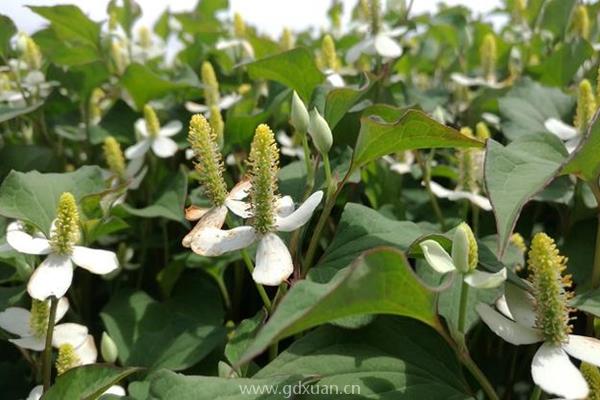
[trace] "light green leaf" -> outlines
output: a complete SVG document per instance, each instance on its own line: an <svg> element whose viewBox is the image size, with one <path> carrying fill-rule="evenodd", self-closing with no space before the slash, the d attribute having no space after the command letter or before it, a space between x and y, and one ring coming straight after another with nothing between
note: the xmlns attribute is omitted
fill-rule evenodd
<svg viewBox="0 0 600 400"><path fill-rule="evenodd" d="M374 314L378 313L408 316L419 320L437 329L441 329L435 311L435 296L432 290L424 286L415 275L402 253L392 248L377 248L363 254L348 267L341 270L327 283L318 283L305 280L296 283L284 298L273 315L242 358L241 364L248 361L262 352L274 341L334 320L358 314Z"/></svg>
<svg viewBox="0 0 600 400"><path fill-rule="evenodd" d="M396 123L385 123L366 116L361 119L361 126L355 147L352 170L385 155L406 150L429 148L450 148L483 147L483 143L477 140L466 137L458 132L435 121L419 110L407 110Z"/></svg>
<svg viewBox="0 0 600 400"><path fill-rule="evenodd" d="M325 102L324 116L332 130L334 129L337 124L343 117L366 93L370 89L372 81L370 81L362 87L358 89L350 88L337 88L332 90L327 94Z"/></svg>
<svg viewBox="0 0 600 400"><path fill-rule="evenodd" d="M4 15L0 14L0 56L6 56L9 49L10 41L15 34L17 30L15 25L12 20L8 17Z"/></svg>
<svg viewBox="0 0 600 400"><path fill-rule="evenodd" d="M485 165L485 181L488 194L495 214L498 234L498 254L503 254L523 206L549 183L558 173L567 154L566 150L561 141L552 134L540 133L541 134L523 136L505 147L493 140L488 140Z"/></svg>
<svg viewBox="0 0 600 400"><path fill-rule="evenodd" d="M576 5L576 0L546 0L542 9L542 13L539 22L539 28L547 30L554 34L555 38L559 39L564 36L568 28L574 6Z"/></svg>
<svg viewBox="0 0 600 400"><path fill-rule="evenodd" d="M316 86L323 82L324 76L316 66L313 54L307 49L301 47L253 62L246 65L249 74L252 79L264 79L273 80L283 84L293 89L307 102Z"/></svg>
<svg viewBox="0 0 600 400"><path fill-rule="evenodd" d="M57 203L60 196L63 192L71 192L79 203L83 197L100 192L105 189L101 169L96 166L84 166L74 172L64 173L52 173L42 174L36 171L24 173L12 171L0 185L0 215L10 218L21 220L32 224L47 235L52 221L55 217Z"/></svg>
<svg viewBox="0 0 600 400"><path fill-rule="evenodd" d="M590 290L576 296L570 302L570 306L571 306L579 310L593 315L600 318L600 288Z"/></svg>
<svg viewBox="0 0 600 400"><path fill-rule="evenodd" d="M100 315L108 333L117 345L119 359L124 366L139 366L155 369L162 367L177 370L188 368L203 358L216 346L224 341L225 330L222 326L223 312L219 291L203 279L199 273L184 278L174 289L172 298L163 303L159 303L144 292L121 292L116 294L104 308Z"/></svg>
<svg viewBox="0 0 600 400"><path fill-rule="evenodd" d="M63 400L68 399L95 400L111 387L128 376L140 370L139 368L119 368L107 365L86 365L69 370L64 374L57 377L56 381L49 391L42 396L42 400Z"/></svg>
<svg viewBox="0 0 600 400"><path fill-rule="evenodd" d="M137 209L127 204L122 204L120 207L130 214L145 218L166 218L175 221L185 223L184 213L185 199L187 195L187 175L183 167L178 172L166 177L157 188L157 195L151 204L143 208Z"/></svg>
<svg viewBox="0 0 600 400"><path fill-rule="evenodd" d="M539 81L544 84L554 86L562 87L566 86L573 81L574 77L584 61L588 60L594 53L592 46L586 40L578 40L573 42L563 43L552 52L551 56L546 59L539 65L532 68L531 69L534 74L539 76Z"/></svg>
<svg viewBox="0 0 600 400"><path fill-rule="evenodd" d="M572 174L576 175L583 180L594 184L598 182L598 178L600 174L600 144L600 113L597 113L590 125L580 145L575 151L573 155L564 167L562 172L566 174Z"/></svg>

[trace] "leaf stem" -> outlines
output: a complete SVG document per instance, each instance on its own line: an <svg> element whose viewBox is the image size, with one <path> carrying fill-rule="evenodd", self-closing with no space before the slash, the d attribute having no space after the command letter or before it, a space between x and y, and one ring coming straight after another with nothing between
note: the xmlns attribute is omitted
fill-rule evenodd
<svg viewBox="0 0 600 400"><path fill-rule="evenodd" d="M467 309L468 301L469 287L467 283L462 279L461 287L460 300L458 320L458 330L460 334L464 337L465 333L465 329Z"/></svg>
<svg viewBox="0 0 600 400"><path fill-rule="evenodd" d="M58 300L54 295L50 299L50 304L49 317L46 335L45 346L43 357L43 393L46 393L50 386L52 365L52 346L53 332L55 324Z"/></svg>
<svg viewBox="0 0 600 400"><path fill-rule="evenodd" d="M311 192L314 186L315 175L313 167L311 164L311 153L306 133L302 133L302 143L303 147L304 155L305 166L307 171L306 186L306 192L309 193Z"/></svg>
<svg viewBox="0 0 600 400"><path fill-rule="evenodd" d="M268 313L270 314L272 309L272 304L264 288L261 284L255 282L256 287L259 294ZM241 252L242 257L250 274L252 274L254 270L254 265L250 257L244 248Z"/></svg>
<svg viewBox="0 0 600 400"><path fill-rule="evenodd" d="M537 385L536 385L530 397L530 400L539 400L542 392L541 388Z"/></svg>

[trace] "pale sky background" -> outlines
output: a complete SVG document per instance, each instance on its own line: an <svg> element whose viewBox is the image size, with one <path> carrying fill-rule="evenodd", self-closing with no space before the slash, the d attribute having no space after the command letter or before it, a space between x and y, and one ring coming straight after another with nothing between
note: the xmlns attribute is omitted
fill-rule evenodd
<svg viewBox="0 0 600 400"><path fill-rule="evenodd" d="M278 36L284 27L288 27L294 30L300 30L309 26L319 27L327 25L326 11L331 1L325 0L230 0L230 13L239 12L249 24L256 26L263 32ZM11 17L19 29L30 33L35 31L44 25L44 20L25 7L25 5L41 5L76 4L95 21L106 19L106 7L109 0L0 0L0 13ZM196 0L137 0L143 11L141 24L152 25L157 18L167 6L173 11L185 11L194 7ZM445 0L444 3L451 5L461 4L480 12L488 11L501 4L500 0ZM440 0L414 0L413 11L417 13L436 10ZM343 0L346 15L347 16L358 0Z"/></svg>

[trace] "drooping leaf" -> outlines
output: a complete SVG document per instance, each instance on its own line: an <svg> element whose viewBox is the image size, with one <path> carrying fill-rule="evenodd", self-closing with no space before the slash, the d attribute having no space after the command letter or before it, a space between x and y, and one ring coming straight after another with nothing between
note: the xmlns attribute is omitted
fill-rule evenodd
<svg viewBox="0 0 600 400"><path fill-rule="evenodd" d="M412 149L435 148L448 148L483 147L483 143L463 135L458 132L435 121L419 110L407 110L396 123L387 123L364 116L361 120L361 126L355 149L352 167L354 169L385 155Z"/></svg>
<svg viewBox="0 0 600 400"><path fill-rule="evenodd" d="M94 364L74 368L57 377L56 382L51 386L50 390L42 396L42 400L61 400L68 399L95 400L111 387L128 376L140 370L139 368L120 368L108 365Z"/></svg>
<svg viewBox="0 0 600 400"><path fill-rule="evenodd" d="M252 79L265 79L277 81L293 89L307 102L316 86L323 82L324 76L317 67L312 53L306 48L299 47L295 49L266 58L258 60L246 65L249 74Z"/></svg>
<svg viewBox="0 0 600 400"><path fill-rule="evenodd" d="M63 192L71 192L79 203L83 197L105 190L101 169L96 166L84 166L74 172L64 173L52 173L42 174L36 171L24 173L12 171L5 179L0 187L0 215L24 221L32 224L47 235L52 221L55 217L57 203L60 196Z"/></svg>
<svg viewBox="0 0 600 400"><path fill-rule="evenodd" d="M248 361L266 349L272 342L321 324L352 315L384 313L408 316L419 320L436 328L440 326L434 309L435 299L433 291L422 284L411 269L402 253L392 248L377 248L363 254L348 267L337 272L328 283L317 283L306 279L294 285L284 298L267 324L263 327L250 347L242 358L241 363Z"/></svg>
<svg viewBox="0 0 600 400"><path fill-rule="evenodd" d="M495 214L498 234L498 255L503 253L522 208L530 199L547 185L558 173L567 154L565 147L560 140L553 135L546 133L524 136L516 140L505 147L493 140L488 140L485 164L485 182L489 198Z"/></svg>

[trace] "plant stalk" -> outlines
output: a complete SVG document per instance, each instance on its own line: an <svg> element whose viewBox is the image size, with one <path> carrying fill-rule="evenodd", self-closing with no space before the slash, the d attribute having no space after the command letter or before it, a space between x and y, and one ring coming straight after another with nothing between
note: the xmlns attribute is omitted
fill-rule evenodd
<svg viewBox="0 0 600 400"><path fill-rule="evenodd" d="M52 346L53 332L55 324L58 300L54 295L50 299L50 304L49 317L46 335L45 346L43 357L43 393L46 393L50 386L51 381L52 361Z"/></svg>

